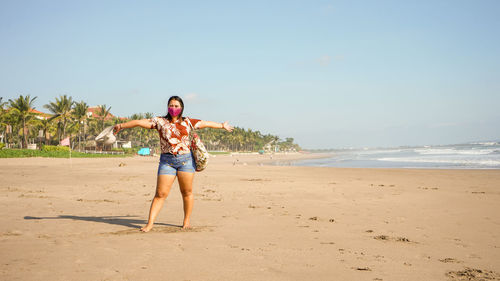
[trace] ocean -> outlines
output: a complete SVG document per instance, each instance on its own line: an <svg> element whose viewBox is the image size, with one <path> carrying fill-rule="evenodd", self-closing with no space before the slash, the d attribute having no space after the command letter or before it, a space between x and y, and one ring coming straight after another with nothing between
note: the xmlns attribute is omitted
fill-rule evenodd
<svg viewBox="0 0 500 281"><path fill-rule="evenodd" d="M296 161L285 163L277 163L277 165L309 166L330 167L363 168L407 168L442 169L500 169L500 142L472 142L472 143L449 145L432 146L410 147L384 148L342 149L332 151L332 156L325 158Z"/></svg>

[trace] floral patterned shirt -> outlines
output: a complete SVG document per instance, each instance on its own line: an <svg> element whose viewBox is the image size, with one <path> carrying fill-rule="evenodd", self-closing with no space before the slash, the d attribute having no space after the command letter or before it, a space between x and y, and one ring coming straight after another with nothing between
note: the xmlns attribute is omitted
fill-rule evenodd
<svg viewBox="0 0 500 281"><path fill-rule="evenodd" d="M152 124L151 129L156 129L159 133L160 139L161 153L181 154L185 154L190 153L190 149L189 134L191 130L191 126L186 122L190 122L193 127L197 128L196 126L200 120L199 119L183 118L183 121L178 120L177 122L171 123L167 118L163 117L155 117L150 120Z"/></svg>

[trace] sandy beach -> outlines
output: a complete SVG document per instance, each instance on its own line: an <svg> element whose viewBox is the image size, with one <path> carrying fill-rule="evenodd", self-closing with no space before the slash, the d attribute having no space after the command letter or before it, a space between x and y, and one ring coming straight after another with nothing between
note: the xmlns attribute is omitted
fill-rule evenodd
<svg viewBox="0 0 500 281"><path fill-rule="evenodd" d="M266 165L270 155L220 155L211 159L207 170L196 174L194 187L195 199L191 230L182 230L182 199L176 182L152 231L143 234L138 229L145 224L156 183L157 157L141 157L102 159L54 159L42 158L0 159L0 270L1 280L362 280L500 280L500 170L349 169ZM305 158L309 154L275 155L274 160Z"/></svg>

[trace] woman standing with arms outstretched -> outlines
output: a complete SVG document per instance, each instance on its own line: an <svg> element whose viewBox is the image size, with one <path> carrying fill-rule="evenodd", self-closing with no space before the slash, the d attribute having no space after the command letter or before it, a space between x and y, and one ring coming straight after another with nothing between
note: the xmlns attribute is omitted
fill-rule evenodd
<svg viewBox="0 0 500 281"><path fill-rule="evenodd" d="M226 122L220 123L195 119L183 118L184 104L181 98L177 96L171 96L168 101L168 114L163 117L157 117L150 119L134 120L124 123L115 125L114 132L116 134L123 129L137 127L137 126L148 129L154 129L158 130L160 138L161 153L158 170L156 192L151 205L148 222L145 226L139 230L146 232L150 231L158 214L162 207L164 202L168 195L172 185L177 177L183 199L184 215L183 228L190 228L190 216L192 211L194 200L192 191L192 187L195 170L195 163L191 153L189 135L192 127L196 129L209 128L213 128L224 129L230 132L234 129Z"/></svg>

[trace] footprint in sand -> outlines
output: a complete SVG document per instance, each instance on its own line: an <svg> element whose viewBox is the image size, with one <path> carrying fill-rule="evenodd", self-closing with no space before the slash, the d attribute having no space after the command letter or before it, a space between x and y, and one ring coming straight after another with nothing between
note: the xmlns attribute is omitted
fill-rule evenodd
<svg viewBox="0 0 500 281"><path fill-rule="evenodd" d="M0 233L0 237L11 236L21 236L22 234L22 232L20 231L15 230L17 231L10 231L2 233Z"/></svg>
<svg viewBox="0 0 500 281"><path fill-rule="evenodd" d="M109 190L106 192L113 193L118 193L123 192L125 191L119 190Z"/></svg>
<svg viewBox="0 0 500 281"><path fill-rule="evenodd" d="M460 280L458 281L465 280L472 281L495 280L500 280L500 274L497 273L492 271L485 270L466 267L464 270L456 271L449 271L445 274L449 279L450 280Z"/></svg>
<svg viewBox="0 0 500 281"><path fill-rule="evenodd" d="M467 244L460 242L456 242L455 245L465 248L469 247L468 246Z"/></svg>
<svg viewBox="0 0 500 281"><path fill-rule="evenodd" d="M222 201L222 197L216 193L216 190L210 189L206 189L204 188L201 194L195 194L202 197L201 200L206 201Z"/></svg>
<svg viewBox="0 0 500 281"><path fill-rule="evenodd" d="M375 236L374 239L379 240L390 240L390 237L389 237L385 235L377 235L379 236Z"/></svg>
<svg viewBox="0 0 500 281"><path fill-rule="evenodd" d="M432 187L420 187L419 185L418 189L429 190L437 190L440 188L434 187L430 188Z"/></svg>
<svg viewBox="0 0 500 281"><path fill-rule="evenodd" d="M257 182L268 181L272 181L268 179L257 178L253 178L251 179L240 179L243 181Z"/></svg>
<svg viewBox="0 0 500 281"><path fill-rule="evenodd" d="M19 192L24 190L18 189L20 188L10 187L11 186L7 187L7 192Z"/></svg>
<svg viewBox="0 0 500 281"><path fill-rule="evenodd" d="M460 261L454 258L446 258L442 259L439 259L440 262L447 263L462 263L462 261Z"/></svg>
<svg viewBox="0 0 500 281"><path fill-rule="evenodd" d="M36 198L43 199L54 198L50 196L45 196L39 195L41 196L30 194L21 194L17 197L20 198Z"/></svg>
<svg viewBox="0 0 500 281"><path fill-rule="evenodd" d="M376 184L370 184L371 187L378 186L379 187L383 187L387 186L391 187L395 187L395 185L393 184L389 185L383 184L374 185Z"/></svg>
<svg viewBox="0 0 500 281"><path fill-rule="evenodd" d="M119 203L121 202L112 200L104 199L96 200L92 200L80 198L75 201L84 202L103 203L112 203L121 204Z"/></svg>
<svg viewBox="0 0 500 281"><path fill-rule="evenodd" d="M408 238L404 237L393 237L385 235L379 235L372 238L375 238L373 239L387 241L392 241L408 243L416 243L418 242L410 241Z"/></svg>
<svg viewBox="0 0 500 281"><path fill-rule="evenodd" d="M476 259L480 259L482 258L478 255L474 254L470 254L466 256L469 258Z"/></svg>
<svg viewBox="0 0 500 281"><path fill-rule="evenodd" d="M372 270L368 267L351 267L354 269L360 271L370 271Z"/></svg>
<svg viewBox="0 0 500 281"><path fill-rule="evenodd" d="M43 190L31 190L27 191L27 193L45 193L45 191Z"/></svg>

